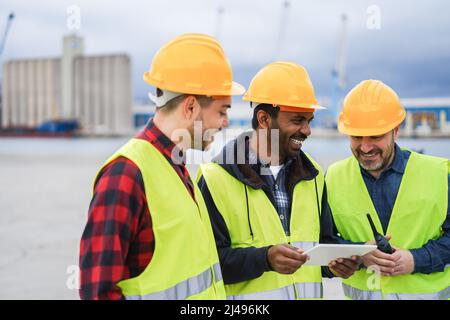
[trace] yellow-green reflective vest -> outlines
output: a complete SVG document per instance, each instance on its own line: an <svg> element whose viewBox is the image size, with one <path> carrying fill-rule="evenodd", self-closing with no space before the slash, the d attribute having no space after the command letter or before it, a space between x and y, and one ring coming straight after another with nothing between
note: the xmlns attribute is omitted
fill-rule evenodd
<svg viewBox="0 0 450 320"><path fill-rule="evenodd" d="M106 166L110 162L120 156L126 157L138 167L142 175L147 202L152 220L152 224L155 240L155 251L149 264L139 276L133 278L120 281L117 285L121 290L126 299L134 300L147 299L168 300L197 299L226 299L222 277L217 252L207 209L200 191L195 184L195 202L191 196L180 178L167 160L151 143L140 139L131 139L110 158L102 167Z"/></svg>
<svg viewBox="0 0 450 320"><path fill-rule="evenodd" d="M320 208L324 182L323 174L319 165L313 162L319 173L316 179L300 182L294 187L291 215L290 228L291 236L286 236L276 209L261 189L254 189L247 186L229 174L219 164L211 163L200 166L198 179L203 176L216 206L218 210L223 217L229 232L232 248L261 247L278 244L288 243L299 248L308 249L314 246L319 242L320 230ZM302 266L297 272L291 275L283 275L273 271L264 273L258 278L233 284L225 285L227 298L231 300L290 299L322 299L322 279L320 266Z"/></svg>
<svg viewBox="0 0 450 320"><path fill-rule="evenodd" d="M390 243L395 246L404 249L411 249L420 248L430 240L439 238L443 234L442 226L446 217L448 202L448 174L450 170L449 161L445 159L423 155L411 152L399 189L386 233L392 236ZM361 174L358 162L353 156L330 166L327 172L326 179L329 203L337 229L343 238L357 242L365 242L374 239L366 214L370 213L379 233L383 234L380 221ZM392 277L378 276L374 269L369 268L358 271L351 277L343 282L344 293L348 298L369 300L390 299L450 299L450 268L446 267L444 271L430 274L417 273Z"/></svg>

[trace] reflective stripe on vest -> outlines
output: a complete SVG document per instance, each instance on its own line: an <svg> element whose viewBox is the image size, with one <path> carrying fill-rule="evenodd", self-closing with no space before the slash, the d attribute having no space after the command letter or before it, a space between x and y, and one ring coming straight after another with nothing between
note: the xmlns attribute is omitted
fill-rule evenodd
<svg viewBox="0 0 450 320"><path fill-rule="evenodd" d="M218 263L217 263L213 265L213 269L214 273L215 282L218 282L223 280L220 264Z"/></svg>
<svg viewBox="0 0 450 320"><path fill-rule="evenodd" d="M232 300L295 300L296 298L294 287L291 285L282 288L265 291L252 293L242 294L231 296L227 296L227 299Z"/></svg>
<svg viewBox="0 0 450 320"><path fill-rule="evenodd" d="M320 243L317 242L292 242L291 245L297 248L300 248L305 251L306 251L314 247Z"/></svg>
<svg viewBox="0 0 450 320"><path fill-rule="evenodd" d="M342 284L343 288L344 294L348 297L355 300L383 300L381 291L371 291L361 290L350 286L344 283Z"/></svg>
<svg viewBox="0 0 450 320"><path fill-rule="evenodd" d="M297 292L297 297L294 288L294 287L290 285L282 288L260 292L236 295L226 297L230 300L293 300L297 298L304 299L318 299L322 298L323 290L322 283L295 283L295 289Z"/></svg>
<svg viewBox="0 0 450 320"><path fill-rule="evenodd" d="M343 287L345 295L352 299L357 300L380 300L384 299L389 300L446 300L450 298L450 287L436 293L416 294L385 294L383 297L381 291L368 291L357 289L343 283Z"/></svg>
<svg viewBox="0 0 450 320"><path fill-rule="evenodd" d="M323 294L323 288L322 283L296 283L295 285L297 292L298 298L301 299L318 299L322 298Z"/></svg>
<svg viewBox="0 0 450 320"><path fill-rule="evenodd" d="M445 300L450 299L450 287L447 288L436 293L416 294L387 294L383 297L388 300Z"/></svg>
<svg viewBox="0 0 450 320"><path fill-rule="evenodd" d="M163 291L158 292L150 294L139 296L140 295L132 296L126 296L126 300L184 300L194 295L198 294L211 287L212 283L212 273L210 267L207 270L196 276L179 283L172 287ZM222 280L220 266L217 262L213 267L215 282L218 282Z"/></svg>

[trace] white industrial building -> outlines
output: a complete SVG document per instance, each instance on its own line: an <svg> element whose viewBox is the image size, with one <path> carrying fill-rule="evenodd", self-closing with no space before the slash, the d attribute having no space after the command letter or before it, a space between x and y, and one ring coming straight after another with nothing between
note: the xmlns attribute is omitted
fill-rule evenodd
<svg viewBox="0 0 450 320"><path fill-rule="evenodd" d="M450 135L450 97L440 97L438 98L424 98L402 99L401 101L407 112L406 119L403 128L405 135L425 135L438 134L446 136Z"/></svg>
<svg viewBox="0 0 450 320"><path fill-rule="evenodd" d="M130 57L124 54L114 55L88 56L83 55L84 48L83 39L75 35L71 35L64 38L63 43L63 56L59 58L19 60L10 60L3 65L2 108L1 126L5 129L16 128L34 128L46 121L53 120L77 120L81 128L81 134L108 135L115 135L128 134L133 131L132 124L132 97L131 66Z"/></svg>

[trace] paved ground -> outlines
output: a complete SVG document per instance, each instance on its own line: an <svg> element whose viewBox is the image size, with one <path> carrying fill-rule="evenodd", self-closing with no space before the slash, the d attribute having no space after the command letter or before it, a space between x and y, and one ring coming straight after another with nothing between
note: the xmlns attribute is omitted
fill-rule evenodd
<svg viewBox="0 0 450 320"><path fill-rule="evenodd" d="M2 139L0 143L0 260L0 299L78 299L78 291L69 288L73 283L73 267L78 264L79 241L85 222L90 196L91 181L100 165L114 149L122 144L123 139L87 140L37 141ZM329 279L325 284L325 295L329 300L342 297L339 281Z"/></svg>

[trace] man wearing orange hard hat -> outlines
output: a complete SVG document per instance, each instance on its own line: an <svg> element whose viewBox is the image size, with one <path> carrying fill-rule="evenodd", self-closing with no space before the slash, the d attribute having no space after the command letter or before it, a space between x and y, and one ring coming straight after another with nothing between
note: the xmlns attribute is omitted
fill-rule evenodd
<svg viewBox="0 0 450 320"><path fill-rule="evenodd" d="M303 252L326 239L334 241L331 217L322 210L327 201L324 195L324 178L320 166L308 155L301 150L302 145L311 133L310 123L313 119L315 110L322 108L318 105L308 73L302 66L291 62L274 62L264 67L255 75L244 98L253 108L252 131L245 132L226 145L221 153L211 163L201 166L199 172L199 185L205 199L212 222L222 269L227 297L233 299L320 299L322 295L322 271L329 276L350 277L359 265L359 259L339 259L323 269L319 266L302 266L309 259Z"/></svg>
<svg viewBox="0 0 450 320"><path fill-rule="evenodd" d="M328 192L328 200L337 229L344 239L356 242L366 242L373 243L374 236L366 216L369 213L378 232L390 240L393 250L377 250L364 256L363 261L365 267L343 282L344 293L348 298L369 300L390 299L396 300L427 299L450 299L450 212L449 197L450 165L448 159L423 155L400 147L396 144L400 126L405 118L406 113L396 93L383 82L375 80L367 80L361 82L349 92L344 101L338 124L339 131L350 137L350 145L353 156L332 165L327 170L326 181Z"/></svg>
<svg viewBox="0 0 450 320"><path fill-rule="evenodd" d="M177 37L165 44L155 55L149 71L144 74L144 80L156 88L156 93L149 96L156 103L156 113L143 130L110 157L101 168L96 176L87 224L82 237L80 248L81 287L80 294L82 299L225 299L225 292L217 253L208 213L201 193L191 178L184 164L183 154L188 148L205 149L211 141L211 134L227 126L227 110L231 104L231 96L243 94L246 89L232 81L232 70L220 44L215 38L201 34L186 34ZM208 130L210 136L203 139L203 134ZM196 143L195 134L200 136L200 142Z"/></svg>

